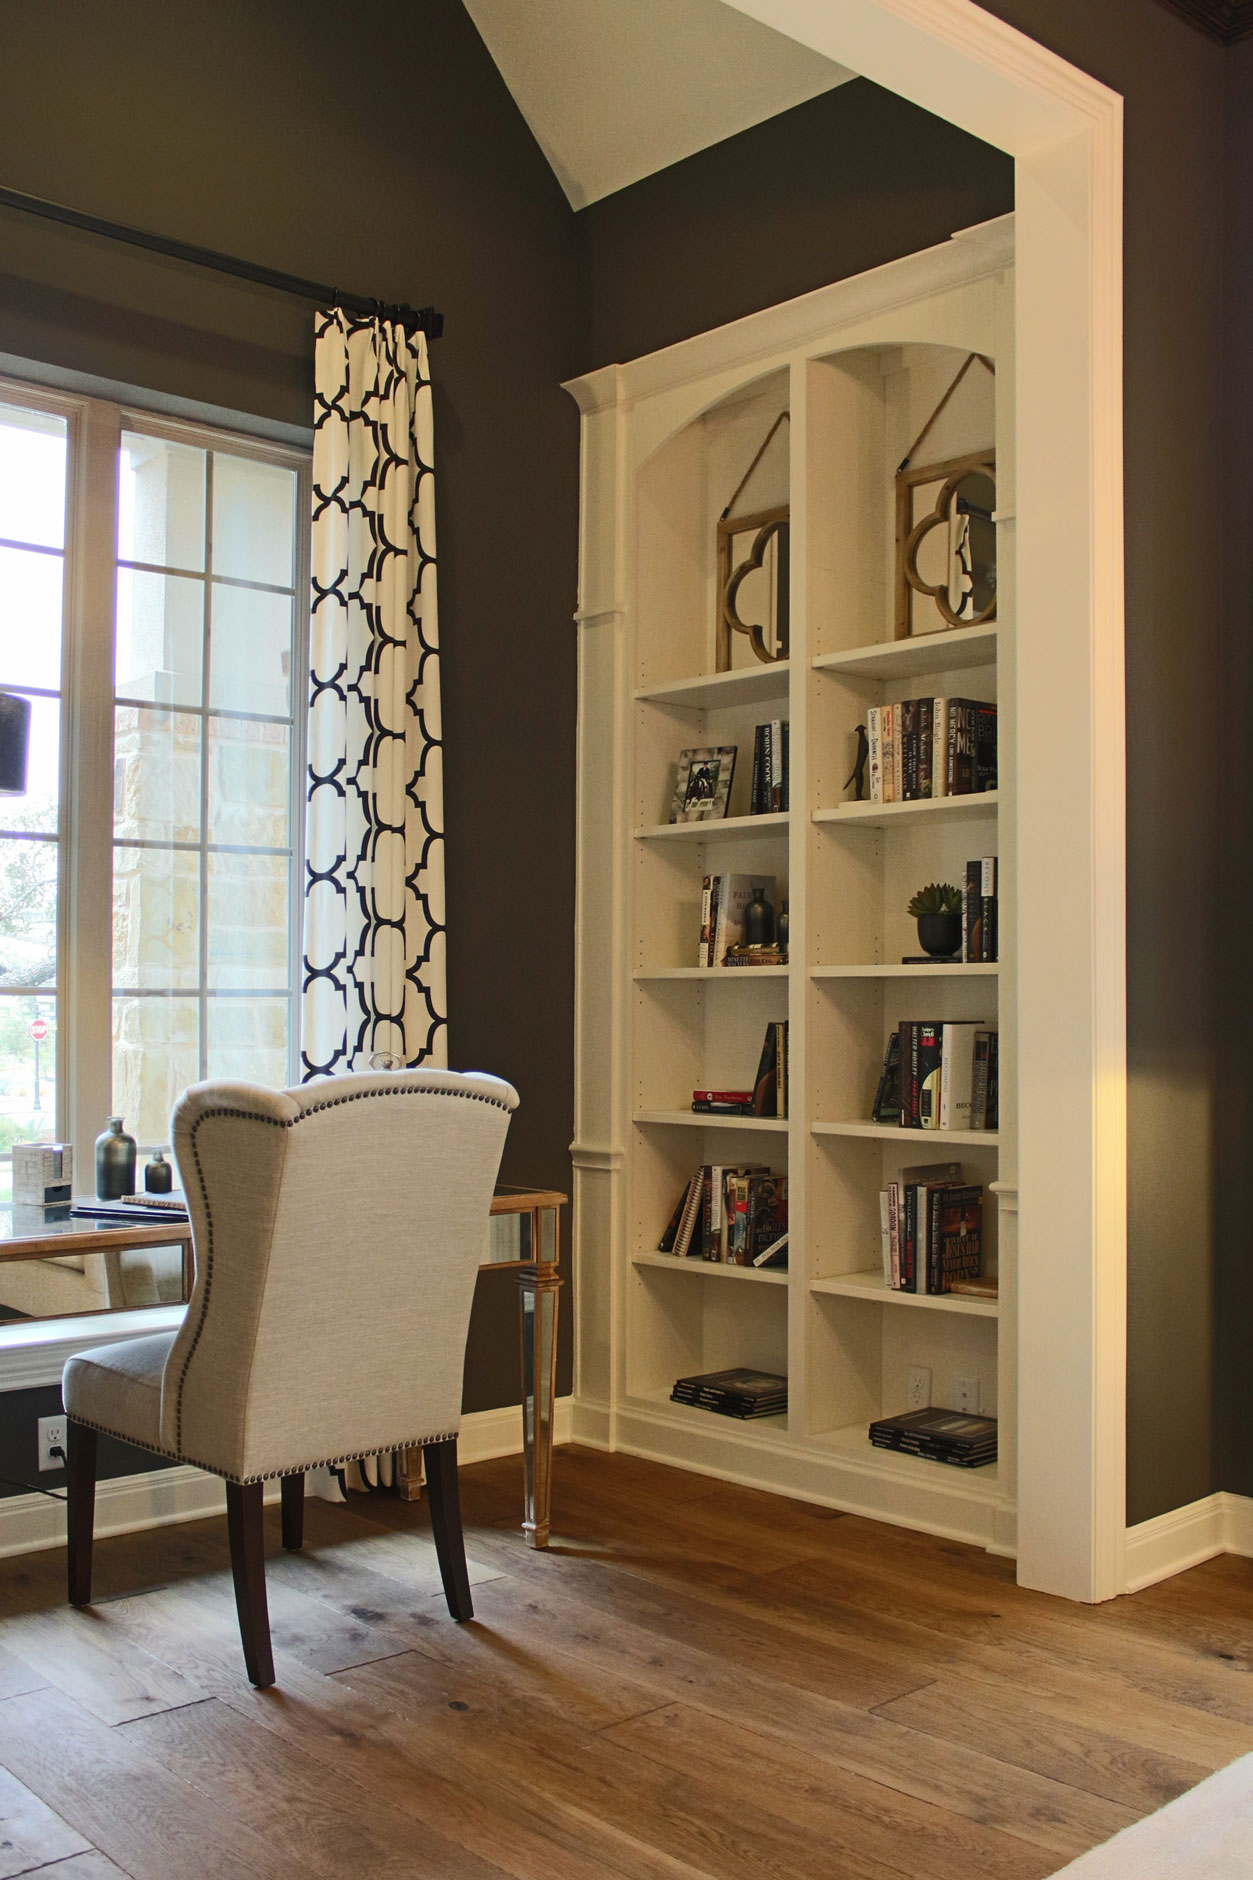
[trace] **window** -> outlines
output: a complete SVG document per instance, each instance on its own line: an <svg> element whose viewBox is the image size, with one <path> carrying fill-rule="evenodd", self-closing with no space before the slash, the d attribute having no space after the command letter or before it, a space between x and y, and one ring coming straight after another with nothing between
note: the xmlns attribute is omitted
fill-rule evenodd
<svg viewBox="0 0 1253 1880"><path fill-rule="evenodd" d="M0 386L0 687L32 700L28 794L0 799L0 1200L10 1192L12 1143L54 1136L75 1141L78 1186L90 1186L92 1145L108 1114L121 1114L140 1145L140 1163L169 1140L169 1111L186 1084L217 1075L277 1084L294 1080L306 679L309 459L287 447L8 383Z"/></svg>

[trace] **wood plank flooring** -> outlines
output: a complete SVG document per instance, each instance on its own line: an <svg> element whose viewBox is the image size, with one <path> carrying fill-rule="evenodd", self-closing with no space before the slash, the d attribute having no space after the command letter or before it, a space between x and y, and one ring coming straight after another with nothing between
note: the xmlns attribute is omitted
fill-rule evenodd
<svg viewBox="0 0 1253 1880"><path fill-rule="evenodd" d="M269 1584L278 1686L257 1694L243 1675L222 1520L98 1542L95 1607L79 1614L64 1605L62 1552L0 1560L0 1880L33 1873L57 1880L265 1880L298 1874L403 1880L1038 1880L1253 1747L1253 1563L1220 1559L1136 1596L1090 1610L1017 1589L1010 1564L972 1549L623 1457L566 1447L556 1457L553 1549L535 1555L520 1541L518 1459L463 1469L462 1497L477 1619L459 1628L446 1615L425 1508L382 1497L307 1506L305 1552L283 1556L271 1510Z"/></svg>

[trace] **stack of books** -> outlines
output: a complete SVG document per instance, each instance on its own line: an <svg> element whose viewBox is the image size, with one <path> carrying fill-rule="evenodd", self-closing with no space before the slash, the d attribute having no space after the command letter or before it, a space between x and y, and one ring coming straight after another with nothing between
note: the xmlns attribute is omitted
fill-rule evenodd
<svg viewBox="0 0 1253 1880"><path fill-rule="evenodd" d="M997 1455L997 1419L989 1417L975 1416L936 1407L876 1420L869 1425L870 1440L877 1447L895 1450L959 1467L976 1468L995 1462Z"/></svg>
<svg viewBox="0 0 1253 1880"><path fill-rule="evenodd" d="M981 1274L983 1186L962 1181L960 1163L950 1163L904 1168L879 1196L883 1278L889 1289L934 1295L950 1292L956 1284L978 1280Z"/></svg>
<svg viewBox="0 0 1253 1880"><path fill-rule="evenodd" d="M773 907L775 894L775 878L769 875L713 874L703 876L701 924L696 965L703 967L723 966L729 948L740 948L744 939L744 913L759 888ZM777 956L780 963L785 956L780 952Z"/></svg>
<svg viewBox="0 0 1253 1880"><path fill-rule="evenodd" d="M870 801L886 803L988 792L997 789L997 706L991 701L941 697L904 700L867 711Z"/></svg>
<svg viewBox="0 0 1253 1880"><path fill-rule="evenodd" d="M691 1107L694 1113L714 1115L754 1115L759 1117L786 1118L788 1111L788 1020L768 1022L752 1089L721 1089L697 1088L693 1090Z"/></svg>
<svg viewBox="0 0 1253 1880"><path fill-rule="evenodd" d="M784 1414L787 1408L787 1377L737 1367L676 1379L670 1400L689 1404L721 1414L742 1419L751 1419Z"/></svg>
<svg viewBox="0 0 1253 1880"><path fill-rule="evenodd" d="M962 888L962 961L969 963L990 963L998 960L998 904L997 856L988 856L967 861Z"/></svg>
<svg viewBox="0 0 1253 1880"><path fill-rule="evenodd" d="M750 799L750 814L757 815L789 810L788 772L789 764L789 726L787 721L774 720L755 727L753 772Z"/></svg>
<svg viewBox="0 0 1253 1880"><path fill-rule="evenodd" d="M746 1266L786 1265L787 1249L787 1178L759 1165L701 1165L686 1185L658 1242L657 1251L719 1263Z"/></svg>
<svg viewBox="0 0 1253 1880"><path fill-rule="evenodd" d="M872 1121L919 1130L996 1131L999 1118L999 1072L998 1033L982 1021L939 1021L903 1020L890 1035L872 1106Z"/></svg>

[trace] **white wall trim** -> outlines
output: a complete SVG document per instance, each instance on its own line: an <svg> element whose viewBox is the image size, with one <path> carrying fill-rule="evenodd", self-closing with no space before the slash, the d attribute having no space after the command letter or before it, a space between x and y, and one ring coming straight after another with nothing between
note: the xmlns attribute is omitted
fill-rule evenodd
<svg viewBox="0 0 1253 1880"><path fill-rule="evenodd" d="M1125 1545L1125 1591L1133 1593L1219 1555L1228 1553L1253 1558L1253 1498L1220 1492L1128 1528Z"/></svg>
<svg viewBox="0 0 1253 1880"><path fill-rule="evenodd" d="M225 1512L224 1484L220 1478L191 1466L177 1466L99 1481L96 1493L95 1535L99 1538L215 1516ZM64 1546L66 1537L65 1503L38 1492L0 1499L0 1557ZM458 1464L478 1462L522 1452L521 1407L516 1405L466 1415L462 1420L458 1446ZM572 1440L572 1398L557 1399L554 1420L555 1441L559 1444ZM266 1484L265 1501L278 1501L281 1486L277 1480Z"/></svg>

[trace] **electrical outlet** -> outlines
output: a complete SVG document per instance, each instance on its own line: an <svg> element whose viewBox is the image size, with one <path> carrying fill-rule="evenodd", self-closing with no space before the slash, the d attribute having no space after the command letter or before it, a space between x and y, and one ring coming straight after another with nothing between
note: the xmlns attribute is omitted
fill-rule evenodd
<svg viewBox="0 0 1253 1880"><path fill-rule="evenodd" d="M66 1465L63 1459L67 1444L67 1417L63 1414L38 1419L38 1470L43 1471L64 1469ZM51 1451L55 1448L62 1450L62 1457L52 1456Z"/></svg>
<svg viewBox="0 0 1253 1880"><path fill-rule="evenodd" d="M912 1411L930 1407L931 1401L932 1373L929 1367L910 1365L907 1370L907 1408Z"/></svg>
<svg viewBox="0 0 1253 1880"><path fill-rule="evenodd" d="M956 1408L963 1413L977 1416L980 1411L980 1380L976 1377L956 1377L955 1382Z"/></svg>

